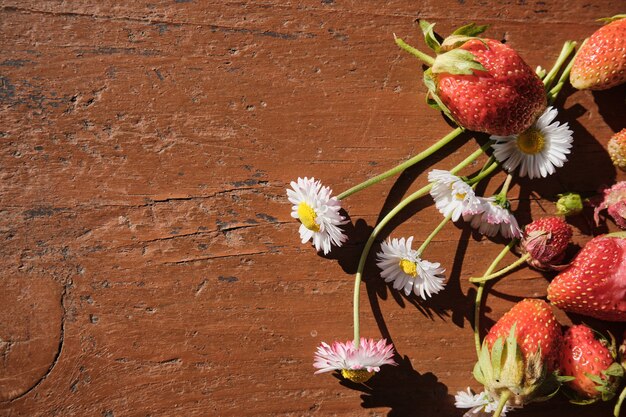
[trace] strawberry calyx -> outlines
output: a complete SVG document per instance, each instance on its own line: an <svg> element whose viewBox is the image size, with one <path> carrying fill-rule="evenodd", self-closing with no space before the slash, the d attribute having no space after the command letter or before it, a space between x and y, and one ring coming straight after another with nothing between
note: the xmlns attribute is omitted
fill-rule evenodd
<svg viewBox="0 0 626 417"><path fill-rule="evenodd" d="M509 334L505 339L501 337L497 339L490 348L488 343L484 341L476 364L473 371L474 378L484 386L486 391L490 393L494 398L507 398L508 403L512 406L519 406L532 402L548 400L557 393L564 379L555 372L549 372L540 345L535 353L528 354L525 358L516 336L516 323L511 328Z"/></svg>
<svg viewBox="0 0 626 417"><path fill-rule="evenodd" d="M441 42L435 34L434 29L435 23L430 23L424 20L420 20L419 23L421 29L424 36L425 43L437 54L448 51L457 47L469 40L474 39L488 28L488 25L477 25L474 23L467 24L458 28L449 36Z"/></svg>

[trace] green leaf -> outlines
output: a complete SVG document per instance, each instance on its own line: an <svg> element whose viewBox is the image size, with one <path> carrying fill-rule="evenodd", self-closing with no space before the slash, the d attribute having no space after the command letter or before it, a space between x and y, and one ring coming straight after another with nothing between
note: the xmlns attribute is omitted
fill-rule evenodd
<svg viewBox="0 0 626 417"><path fill-rule="evenodd" d="M494 378L497 380L500 379L501 370L502 362L502 356L504 348L504 341L502 338L498 338L494 344L491 351L491 362L494 374Z"/></svg>
<svg viewBox="0 0 626 417"><path fill-rule="evenodd" d="M576 379L575 377L566 375L557 375L556 377L558 382L563 383L572 381Z"/></svg>
<svg viewBox="0 0 626 417"><path fill-rule="evenodd" d="M586 376L592 381L598 385L604 385L604 383L605 383L603 379L596 375L591 374L589 373L585 373L585 377Z"/></svg>
<svg viewBox="0 0 626 417"><path fill-rule="evenodd" d="M606 376L621 377L625 376L624 375L624 371L623 367L619 364L615 362L612 365L604 371L603 372Z"/></svg>
<svg viewBox="0 0 626 417"><path fill-rule="evenodd" d="M434 23L432 24L424 20L420 20L419 23L421 29L423 33L426 44L434 51L437 53L439 52L441 45L435 34L433 29L435 25Z"/></svg>
<svg viewBox="0 0 626 417"><path fill-rule="evenodd" d="M454 49L443 54L437 56L433 64L431 69L433 73L446 73L460 75L470 75L474 74L474 71L487 71L471 52L461 49Z"/></svg>
<svg viewBox="0 0 626 417"><path fill-rule="evenodd" d="M486 382L493 380L493 369L491 363L490 357L490 353L486 342L483 342L483 346L482 346L479 358L479 362L482 373Z"/></svg>
<svg viewBox="0 0 626 417"><path fill-rule="evenodd" d="M428 93L426 99L427 104L432 107L443 112L445 116L455 123L456 123L449 110L437 95L436 88L435 80L433 79L430 67L428 70L424 71L423 78L424 83L428 90Z"/></svg>
<svg viewBox="0 0 626 417"><path fill-rule="evenodd" d="M427 93L425 99L427 105L433 109L437 111L442 111L441 107L439 105L436 100L435 100L431 97L430 93Z"/></svg>
<svg viewBox="0 0 626 417"><path fill-rule="evenodd" d="M451 35L458 35L462 36L475 37L483 33L488 27L488 25L476 25L475 23L471 23L458 28Z"/></svg>
<svg viewBox="0 0 626 417"><path fill-rule="evenodd" d="M473 369L473 375L476 380L477 381L482 384L485 385L486 382L480 364L480 360L478 363L477 361Z"/></svg>

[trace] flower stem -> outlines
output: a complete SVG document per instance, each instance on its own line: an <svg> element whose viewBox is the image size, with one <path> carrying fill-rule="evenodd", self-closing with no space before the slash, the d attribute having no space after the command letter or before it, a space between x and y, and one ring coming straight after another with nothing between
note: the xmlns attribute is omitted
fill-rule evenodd
<svg viewBox="0 0 626 417"><path fill-rule="evenodd" d="M480 309L482 301L482 297L484 289L484 282L480 282L478 287L475 301L474 322L474 333L475 345L478 358L479 357L481 348L480 331ZM513 239L500 253L494 260L485 272L484 276L490 275L499 263L516 243L517 239Z"/></svg>
<svg viewBox="0 0 626 417"><path fill-rule="evenodd" d="M563 71L561 76L554 87L548 92L548 100L549 104L553 104L556 99L566 81L569 77L569 75L573 66L575 57L570 60L570 61L566 67Z"/></svg>
<svg viewBox="0 0 626 417"><path fill-rule="evenodd" d="M428 66L432 66L434 62L434 58L405 43L402 39L398 37L394 33L394 38L395 42L400 48L413 55L422 61Z"/></svg>
<svg viewBox="0 0 626 417"><path fill-rule="evenodd" d="M550 91L554 79L569 56L576 46L576 42L570 41L566 41L563 46L561 51L554 65L543 80L543 83L546 91Z"/></svg>
<svg viewBox="0 0 626 417"><path fill-rule="evenodd" d="M337 196L337 199L341 200L353 194L379 182L387 178L403 171L433 154L462 133L463 129L459 127L453 130L430 147L416 155L410 159L383 173L367 180L343 192Z"/></svg>
<svg viewBox="0 0 626 417"><path fill-rule="evenodd" d="M353 299L354 340L355 345L359 344L360 336L360 321L359 317L360 301L360 285L366 261L370 250L377 236L391 219L399 212L412 202L425 195L431 190L433 184L428 184L407 197L397 205L377 224L367 240L360 257L355 278L354 294ZM484 146L474 152L456 166L449 171L453 174L455 174L470 164L490 147L491 142L487 142Z"/></svg>
<svg viewBox="0 0 626 417"><path fill-rule="evenodd" d="M626 397L626 386L621 392L614 408L614 417L619 417L621 406L623 402Z"/></svg>
<svg viewBox="0 0 626 417"><path fill-rule="evenodd" d="M501 276L516 268L524 263L530 258L530 254L527 253L514 262L508 266L494 273L480 277L473 277L469 279L470 282L477 283L483 283Z"/></svg>
<svg viewBox="0 0 626 417"><path fill-rule="evenodd" d="M418 256L422 257L421 256L422 252L423 252L432 240L443 228L451 218L453 214L453 212L452 212L446 216L440 223L431 233L427 238L417 250Z"/></svg>
<svg viewBox="0 0 626 417"><path fill-rule="evenodd" d="M498 406L494 413L491 417L500 417L503 410L506 404L512 393L510 393L512 392L507 390L502 393L499 400Z"/></svg>
<svg viewBox="0 0 626 417"><path fill-rule="evenodd" d="M499 162L495 161L494 162L490 164L487 168L483 169L480 173L468 181L467 182L468 185L473 185L479 182L483 179L489 175L498 167L499 163Z"/></svg>
<svg viewBox="0 0 626 417"><path fill-rule="evenodd" d="M511 182L513 178L512 174L508 174L505 181L499 194L498 194L500 198L505 199L506 199Z"/></svg>

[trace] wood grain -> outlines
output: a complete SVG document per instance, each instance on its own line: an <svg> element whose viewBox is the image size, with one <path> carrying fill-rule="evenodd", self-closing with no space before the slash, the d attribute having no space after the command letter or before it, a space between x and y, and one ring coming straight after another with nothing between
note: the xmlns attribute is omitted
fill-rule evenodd
<svg viewBox="0 0 626 417"><path fill-rule="evenodd" d="M382 283L370 259L362 292L362 331L365 336L390 338L398 349L400 366L387 368L366 385L351 385L330 375L312 375L312 355L319 342L351 338L352 278L361 249L376 220L409 192L423 185L430 165L448 169L465 157L483 138L465 134L428 161L346 200L351 241L325 259L297 240L297 223L290 217L284 189L298 176L315 176L339 192L419 152L451 130L440 115L424 106L420 64L394 47L393 32L422 48L417 18L435 22L441 34L469 21L490 24L489 36L507 41L532 65L550 67L566 39L582 40L598 27L595 19L620 13L623 2L609 0L557 2L412 1L364 2L340 1L232 1L74 2L5 0L0 3L0 171L1 175L0 414L8 416L460 416L452 396L469 385L478 389L470 374L475 359L471 324L475 289L466 278L482 273L505 242L485 240L462 225L446 226L429 248L448 271L447 289L427 302L398 295ZM557 104L577 136L571 160L550 179L536 181L518 180L512 188L513 206L521 222L555 211L552 202L557 193L576 190L590 196L602 185L626 178L613 168L604 149L611 134L624 127L624 87L601 93L565 91ZM545 296L547 278L524 267L493 286L487 301L486 328L520 298ZM384 234L426 236L441 219L429 200L424 198L404 211ZM575 407L558 400L514 412L516 416L609 415L609 406ZM587 220L572 219L579 245L591 237ZM504 177L500 172L483 188L487 194L496 190ZM581 320L558 312L563 324ZM619 334L624 326L607 326Z"/></svg>

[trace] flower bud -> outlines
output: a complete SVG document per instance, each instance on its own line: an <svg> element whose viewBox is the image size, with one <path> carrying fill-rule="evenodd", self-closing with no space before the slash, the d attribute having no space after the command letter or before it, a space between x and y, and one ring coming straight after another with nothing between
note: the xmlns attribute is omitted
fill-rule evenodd
<svg viewBox="0 0 626 417"><path fill-rule="evenodd" d="M566 216L571 216L576 215L582 212L583 208L583 202L581 196L577 193L566 193L564 194L559 194L559 198L556 204L557 211L555 212L559 215Z"/></svg>

